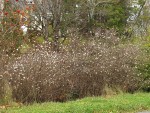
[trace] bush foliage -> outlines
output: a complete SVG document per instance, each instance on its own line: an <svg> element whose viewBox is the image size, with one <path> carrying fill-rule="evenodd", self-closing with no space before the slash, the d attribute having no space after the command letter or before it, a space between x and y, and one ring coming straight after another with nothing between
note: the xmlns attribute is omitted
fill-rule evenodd
<svg viewBox="0 0 150 113"><path fill-rule="evenodd" d="M86 97L87 96L98 96L106 93L105 88L106 86L110 88L116 89L121 89L125 92L133 92L137 90L140 86L140 77L138 77L135 70L138 63L138 57L141 52L138 45L128 44L118 44L114 43L111 45L108 43L105 43L112 39L106 38L106 42L98 40L93 39L89 40L83 40L75 39L70 41L68 45L64 45L60 46L60 51L56 52L52 51L49 42L42 45L37 46L28 52L12 60L10 60L2 76L2 80L6 79L9 83L9 85L12 91L12 98L17 101L26 102L31 102L38 101L36 102L51 101L63 101Z"/></svg>

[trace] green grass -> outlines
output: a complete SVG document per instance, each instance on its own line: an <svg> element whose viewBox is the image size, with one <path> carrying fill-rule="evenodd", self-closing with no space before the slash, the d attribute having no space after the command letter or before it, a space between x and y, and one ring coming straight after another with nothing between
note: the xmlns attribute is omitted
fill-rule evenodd
<svg viewBox="0 0 150 113"><path fill-rule="evenodd" d="M139 111L143 111L148 110L150 111L150 93L138 93L134 94L122 94L110 97L111 98L97 97L88 97L80 100L65 102L67 103L58 103L50 102L39 104L35 104L27 106L23 106L20 108L15 107L13 108L9 108L6 110L0 110L0 113L135 113Z"/></svg>

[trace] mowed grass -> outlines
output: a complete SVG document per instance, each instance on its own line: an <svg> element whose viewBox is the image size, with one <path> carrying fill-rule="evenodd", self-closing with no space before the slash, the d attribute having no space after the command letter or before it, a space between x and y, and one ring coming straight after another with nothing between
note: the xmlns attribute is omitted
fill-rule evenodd
<svg viewBox="0 0 150 113"><path fill-rule="evenodd" d="M140 111L150 111L150 93L138 93L134 94L122 94L114 96L109 97L89 97L79 100L62 103L48 102L40 104L36 103L32 105L24 106L17 108L17 107L0 110L0 113L136 113Z"/></svg>

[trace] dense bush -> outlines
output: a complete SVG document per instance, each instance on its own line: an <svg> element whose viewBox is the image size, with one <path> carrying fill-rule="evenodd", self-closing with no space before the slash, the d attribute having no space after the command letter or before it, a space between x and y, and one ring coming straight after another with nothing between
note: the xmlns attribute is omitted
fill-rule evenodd
<svg viewBox="0 0 150 113"><path fill-rule="evenodd" d="M142 90L150 92L150 49L149 44L146 43L149 43L149 40L148 42L147 40L145 45L144 43L144 47L142 47L143 54L141 55L140 56L141 62L143 62L139 64L138 63L137 68L139 75L141 78L140 78L142 82L141 81L140 89L142 89Z"/></svg>
<svg viewBox="0 0 150 113"><path fill-rule="evenodd" d="M134 68L137 63L136 60L139 54L139 50L138 46L133 45L129 44L121 44L111 45L107 43L102 43L102 41L90 40L89 41L76 39L71 41L67 46L61 46L59 52L55 52L51 50L50 44L47 43L36 47L29 52L9 62L4 72L6 74L1 74L2 79L6 78L12 91L12 96L14 100L24 102L31 102L38 101L36 102L51 101L64 101L72 99L81 98L87 96L94 96L103 95L105 86L112 88L119 88L125 91L133 92L138 88L139 80L135 72Z"/></svg>

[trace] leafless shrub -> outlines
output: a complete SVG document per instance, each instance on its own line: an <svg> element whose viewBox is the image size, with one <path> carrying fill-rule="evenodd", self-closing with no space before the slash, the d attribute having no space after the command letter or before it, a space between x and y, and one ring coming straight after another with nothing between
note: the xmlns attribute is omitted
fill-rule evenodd
<svg viewBox="0 0 150 113"><path fill-rule="evenodd" d="M9 88L9 82L7 80L7 73L5 71L7 67L5 66L8 64L9 58L7 54L6 55L4 50L3 50L1 51L0 52L1 52L0 57L0 104L4 104L5 102L5 104L9 102L11 99L11 90Z"/></svg>
<svg viewBox="0 0 150 113"><path fill-rule="evenodd" d="M19 57L12 61L10 61L5 72L7 71L7 79L11 85L13 99L16 99L16 101L27 102L31 102L38 101L36 102L51 101L64 101L77 98L81 98L87 96L97 96L102 94L104 89L106 85L112 88L119 87L124 91L133 91L137 88L137 84L138 80L135 74L134 68L136 63L136 59L139 51L138 46L133 45L129 44L125 45L121 44L110 46L108 44L93 40L87 41L81 41L77 39L73 39L67 46L61 46L59 52L55 52L50 50L50 45L48 44L42 45Z"/></svg>

